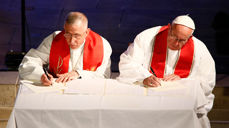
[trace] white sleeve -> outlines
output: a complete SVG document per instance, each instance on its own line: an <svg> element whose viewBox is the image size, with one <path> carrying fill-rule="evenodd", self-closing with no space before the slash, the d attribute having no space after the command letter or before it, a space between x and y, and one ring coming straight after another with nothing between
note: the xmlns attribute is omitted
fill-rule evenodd
<svg viewBox="0 0 229 128"><path fill-rule="evenodd" d="M193 76L196 79L200 81L200 84L203 91L206 97L208 102L206 106L205 105L206 112L209 112L212 108L214 99L214 95L212 93L214 86L215 88L216 74L215 67L215 63L206 46L200 41L198 43L199 48L197 49L198 51L198 56L200 56L199 61L195 62L199 64L197 69L196 72L197 75Z"/></svg>
<svg viewBox="0 0 229 128"><path fill-rule="evenodd" d="M52 41L56 34L60 33L58 32L54 32L54 33L45 38L42 42L37 49L33 49L33 48L30 50L28 52L24 57L20 65L19 66L19 74L21 79L32 80L30 81L40 82L40 80L41 76L44 72L42 68L42 65L46 63L49 63L49 55Z"/></svg>
<svg viewBox="0 0 229 128"><path fill-rule="evenodd" d="M141 35L139 35L135 38L134 43L131 44L125 52L121 54L120 58L119 67L120 74L118 78L116 79L122 82L129 83L140 82L141 84L143 80L147 77L151 76L152 74L148 71L147 67L142 66L146 63L145 61L145 47L148 47L146 46L145 45L145 41L143 40L142 39Z"/></svg>
<svg viewBox="0 0 229 128"><path fill-rule="evenodd" d="M112 51L112 49L109 43L106 39L102 37L103 43L104 52L103 61L101 65L95 70L97 71L91 71L81 70L77 70L77 71L81 77L82 79L95 78L110 78L111 70L110 71L111 62L110 58Z"/></svg>

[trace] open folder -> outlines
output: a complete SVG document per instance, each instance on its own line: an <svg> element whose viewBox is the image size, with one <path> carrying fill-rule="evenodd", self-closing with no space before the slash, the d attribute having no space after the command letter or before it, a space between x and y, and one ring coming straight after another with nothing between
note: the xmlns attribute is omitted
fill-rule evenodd
<svg viewBox="0 0 229 128"><path fill-rule="evenodd" d="M142 86L131 84L125 84L113 79L86 79L88 80L82 79L77 79L64 83L58 83L54 82L52 86L43 86L43 85L27 81L20 81L31 90L36 93L53 92L59 92L63 94L70 94L91 95L130 95L141 96L145 96L153 94L153 95L158 94L155 92L166 92L170 90L178 90L175 92L179 92L183 94L187 93L183 90L186 90L184 85L186 81L167 82L161 81L161 86L157 87L151 87L146 88Z"/></svg>

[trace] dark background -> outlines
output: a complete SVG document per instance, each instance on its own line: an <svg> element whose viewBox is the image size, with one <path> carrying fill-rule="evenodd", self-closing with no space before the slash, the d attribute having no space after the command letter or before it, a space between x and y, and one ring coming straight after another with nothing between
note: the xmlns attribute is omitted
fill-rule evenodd
<svg viewBox="0 0 229 128"><path fill-rule="evenodd" d="M172 21L177 15L189 14L195 22L197 28L193 35L205 43L216 62L217 73L229 74L229 51L228 47L229 41L229 0L189 0L191 1L183 0L150 0L25 0L25 13L26 19L24 23L25 26L22 27L21 10L21 0L0 0L0 70L9 70L11 69L4 64L9 61L18 59L17 56L5 57L9 51L14 51L14 53L19 54L23 51L27 52L31 48L36 48L46 36L57 30L62 30L66 14L71 11L80 11L86 14L89 20L89 26L90 28L104 37L109 41L112 47L113 51L111 59L112 59L112 71L117 72L118 68L119 56L127 47L129 42L133 42L136 35L145 29L159 25L165 25ZM25 33L25 47L22 47L22 29Z"/></svg>

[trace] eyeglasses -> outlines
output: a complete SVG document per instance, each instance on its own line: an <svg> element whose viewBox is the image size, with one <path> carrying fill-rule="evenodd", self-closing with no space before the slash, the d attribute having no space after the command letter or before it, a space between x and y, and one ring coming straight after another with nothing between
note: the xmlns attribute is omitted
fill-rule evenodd
<svg viewBox="0 0 229 128"><path fill-rule="evenodd" d="M64 36L66 39L71 39L72 38L77 39L81 39L83 37L84 33L82 34L77 34L65 33Z"/></svg>
<svg viewBox="0 0 229 128"><path fill-rule="evenodd" d="M175 35L173 33L171 29L168 36L173 40L179 42L177 43L185 44L188 40L190 37L187 39L180 39Z"/></svg>

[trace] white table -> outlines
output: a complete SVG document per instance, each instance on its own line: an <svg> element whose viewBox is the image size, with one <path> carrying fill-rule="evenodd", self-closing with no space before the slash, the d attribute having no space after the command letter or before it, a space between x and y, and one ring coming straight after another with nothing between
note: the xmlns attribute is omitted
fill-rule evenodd
<svg viewBox="0 0 229 128"><path fill-rule="evenodd" d="M71 87L70 91L66 89L66 93L52 92L34 93L30 87L25 84L21 84L16 102L14 108L7 126L7 128L185 128L200 128L200 124L196 115L196 113L206 102L198 84L198 82L188 80L178 81L179 85L159 87L160 88L147 89L143 87L134 85L127 85L120 83L115 80L107 79L109 80L76 80L71 82L68 86ZM86 89L90 87L94 89Z"/></svg>

